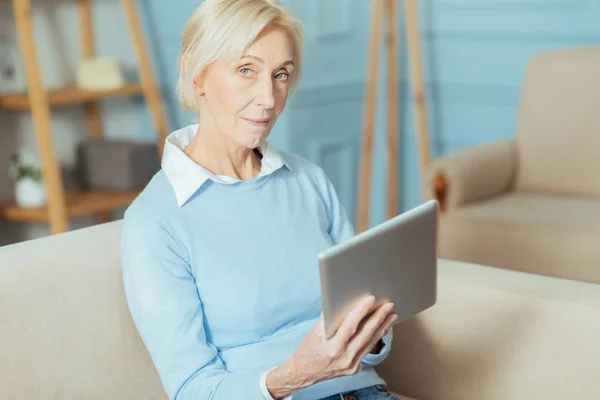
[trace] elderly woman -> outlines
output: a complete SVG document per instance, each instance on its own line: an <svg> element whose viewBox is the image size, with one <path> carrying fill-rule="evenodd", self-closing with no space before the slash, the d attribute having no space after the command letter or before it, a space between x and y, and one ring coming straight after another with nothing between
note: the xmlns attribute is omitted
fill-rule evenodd
<svg viewBox="0 0 600 400"><path fill-rule="evenodd" d="M153 360L169 398L178 400L351 399L393 399L373 367L385 359L391 347L391 327L396 317L389 302L375 307L375 299L367 297L349 313L333 337L325 336L322 317L317 253L354 235L352 227L331 183L322 169L299 156L276 149L265 141L286 103L288 94L298 83L302 67L302 37L300 23L273 0L205 0L193 15L183 31L179 90L183 106L199 115L198 124L174 132L167 138L161 169L125 213L122 243L123 276L127 299L134 322Z"/></svg>

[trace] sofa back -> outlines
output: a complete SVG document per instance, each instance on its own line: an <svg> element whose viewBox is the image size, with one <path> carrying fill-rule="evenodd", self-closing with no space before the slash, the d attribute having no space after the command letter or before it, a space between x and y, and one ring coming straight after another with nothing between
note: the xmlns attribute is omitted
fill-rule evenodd
<svg viewBox="0 0 600 400"><path fill-rule="evenodd" d="M538 400L600 399L600 285L450 261L440 261L438 303L434 306L394 329L393 351L379 369L394 391L416 399L439 400Z"/></svg>
<svg viewBox="0 0 600 400"><path fill-rule="evenodd" d="M600 179L597 174L600 169L600 87L600 46L594 46L548 52L534 57L526 72L520 107L517 138L520 159L516 183L518 189L531 191L600 197Z"/></svg>
<svg viewBox="0 0 600 400"><path fill-rule="evenodd" d="M392 390L419 400L497 400L516 399L539 400L596 399L600 391L600 285L550 278L494 268L439 260L438 301L436 306L395 327L393 349L385 363L378 368ZM120 221L118 221L0 248L0 399L15 400L60 399L65 400L127 400L131 399L164 400L166 396L152 362L132 322L124 296L119 258Z"/></svg>
<svg viewBox="0 0 600 400"><path fill-rule="evenodd" d="M116 400L134 399L165 400L166 396L150 358L138 335L128 311L123 291L119 257L120 221L118 221L0 248L0 399Z"/></svg>

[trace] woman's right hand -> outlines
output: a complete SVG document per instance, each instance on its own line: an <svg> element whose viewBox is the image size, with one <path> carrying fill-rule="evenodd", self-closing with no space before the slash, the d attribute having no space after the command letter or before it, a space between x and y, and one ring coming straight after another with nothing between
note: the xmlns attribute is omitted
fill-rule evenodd
<svg viewBox="0 0 600 400"><path fill-rule="evenodd" d="M354 375L359 371L362 360L393 325L397 317L393 312L393 303L384 303L375 309L375 297L367 296L345 317L334 336L328 339L325 332L323 316L300 344L292 356L280 367L270 372L267 378L267 388L275 399L283 397L322 381L342 376Z"/></svg>

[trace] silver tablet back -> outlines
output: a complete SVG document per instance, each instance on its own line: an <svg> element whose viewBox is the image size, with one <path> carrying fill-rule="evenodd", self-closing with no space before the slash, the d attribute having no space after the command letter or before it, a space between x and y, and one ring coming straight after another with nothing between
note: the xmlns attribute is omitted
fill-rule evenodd
<svg viewBox="0 0 600 400"><path fill-rule="evenodd" d="M334 334L344 317L353 306L365 296L371 294L375 296L378 304L391 300L395 305L395 312L398 316L397 323L407 319L435 304L437 296L438 203L433 199L422 204L323 252L319 256L322 296L326 333L330 336Z"/></svg>

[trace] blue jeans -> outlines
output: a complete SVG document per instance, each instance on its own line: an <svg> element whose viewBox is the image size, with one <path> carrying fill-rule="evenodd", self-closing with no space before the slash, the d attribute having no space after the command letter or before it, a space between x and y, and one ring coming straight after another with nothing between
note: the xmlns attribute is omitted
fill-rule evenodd
<svg viewBox="0 0 600 400"><path fill-rule="evenodd" d="M373 386L348 392L338 394L321 399L322 400L402 400L398 398L393 396L389 393L384 385L377 385Z"/></svg>

